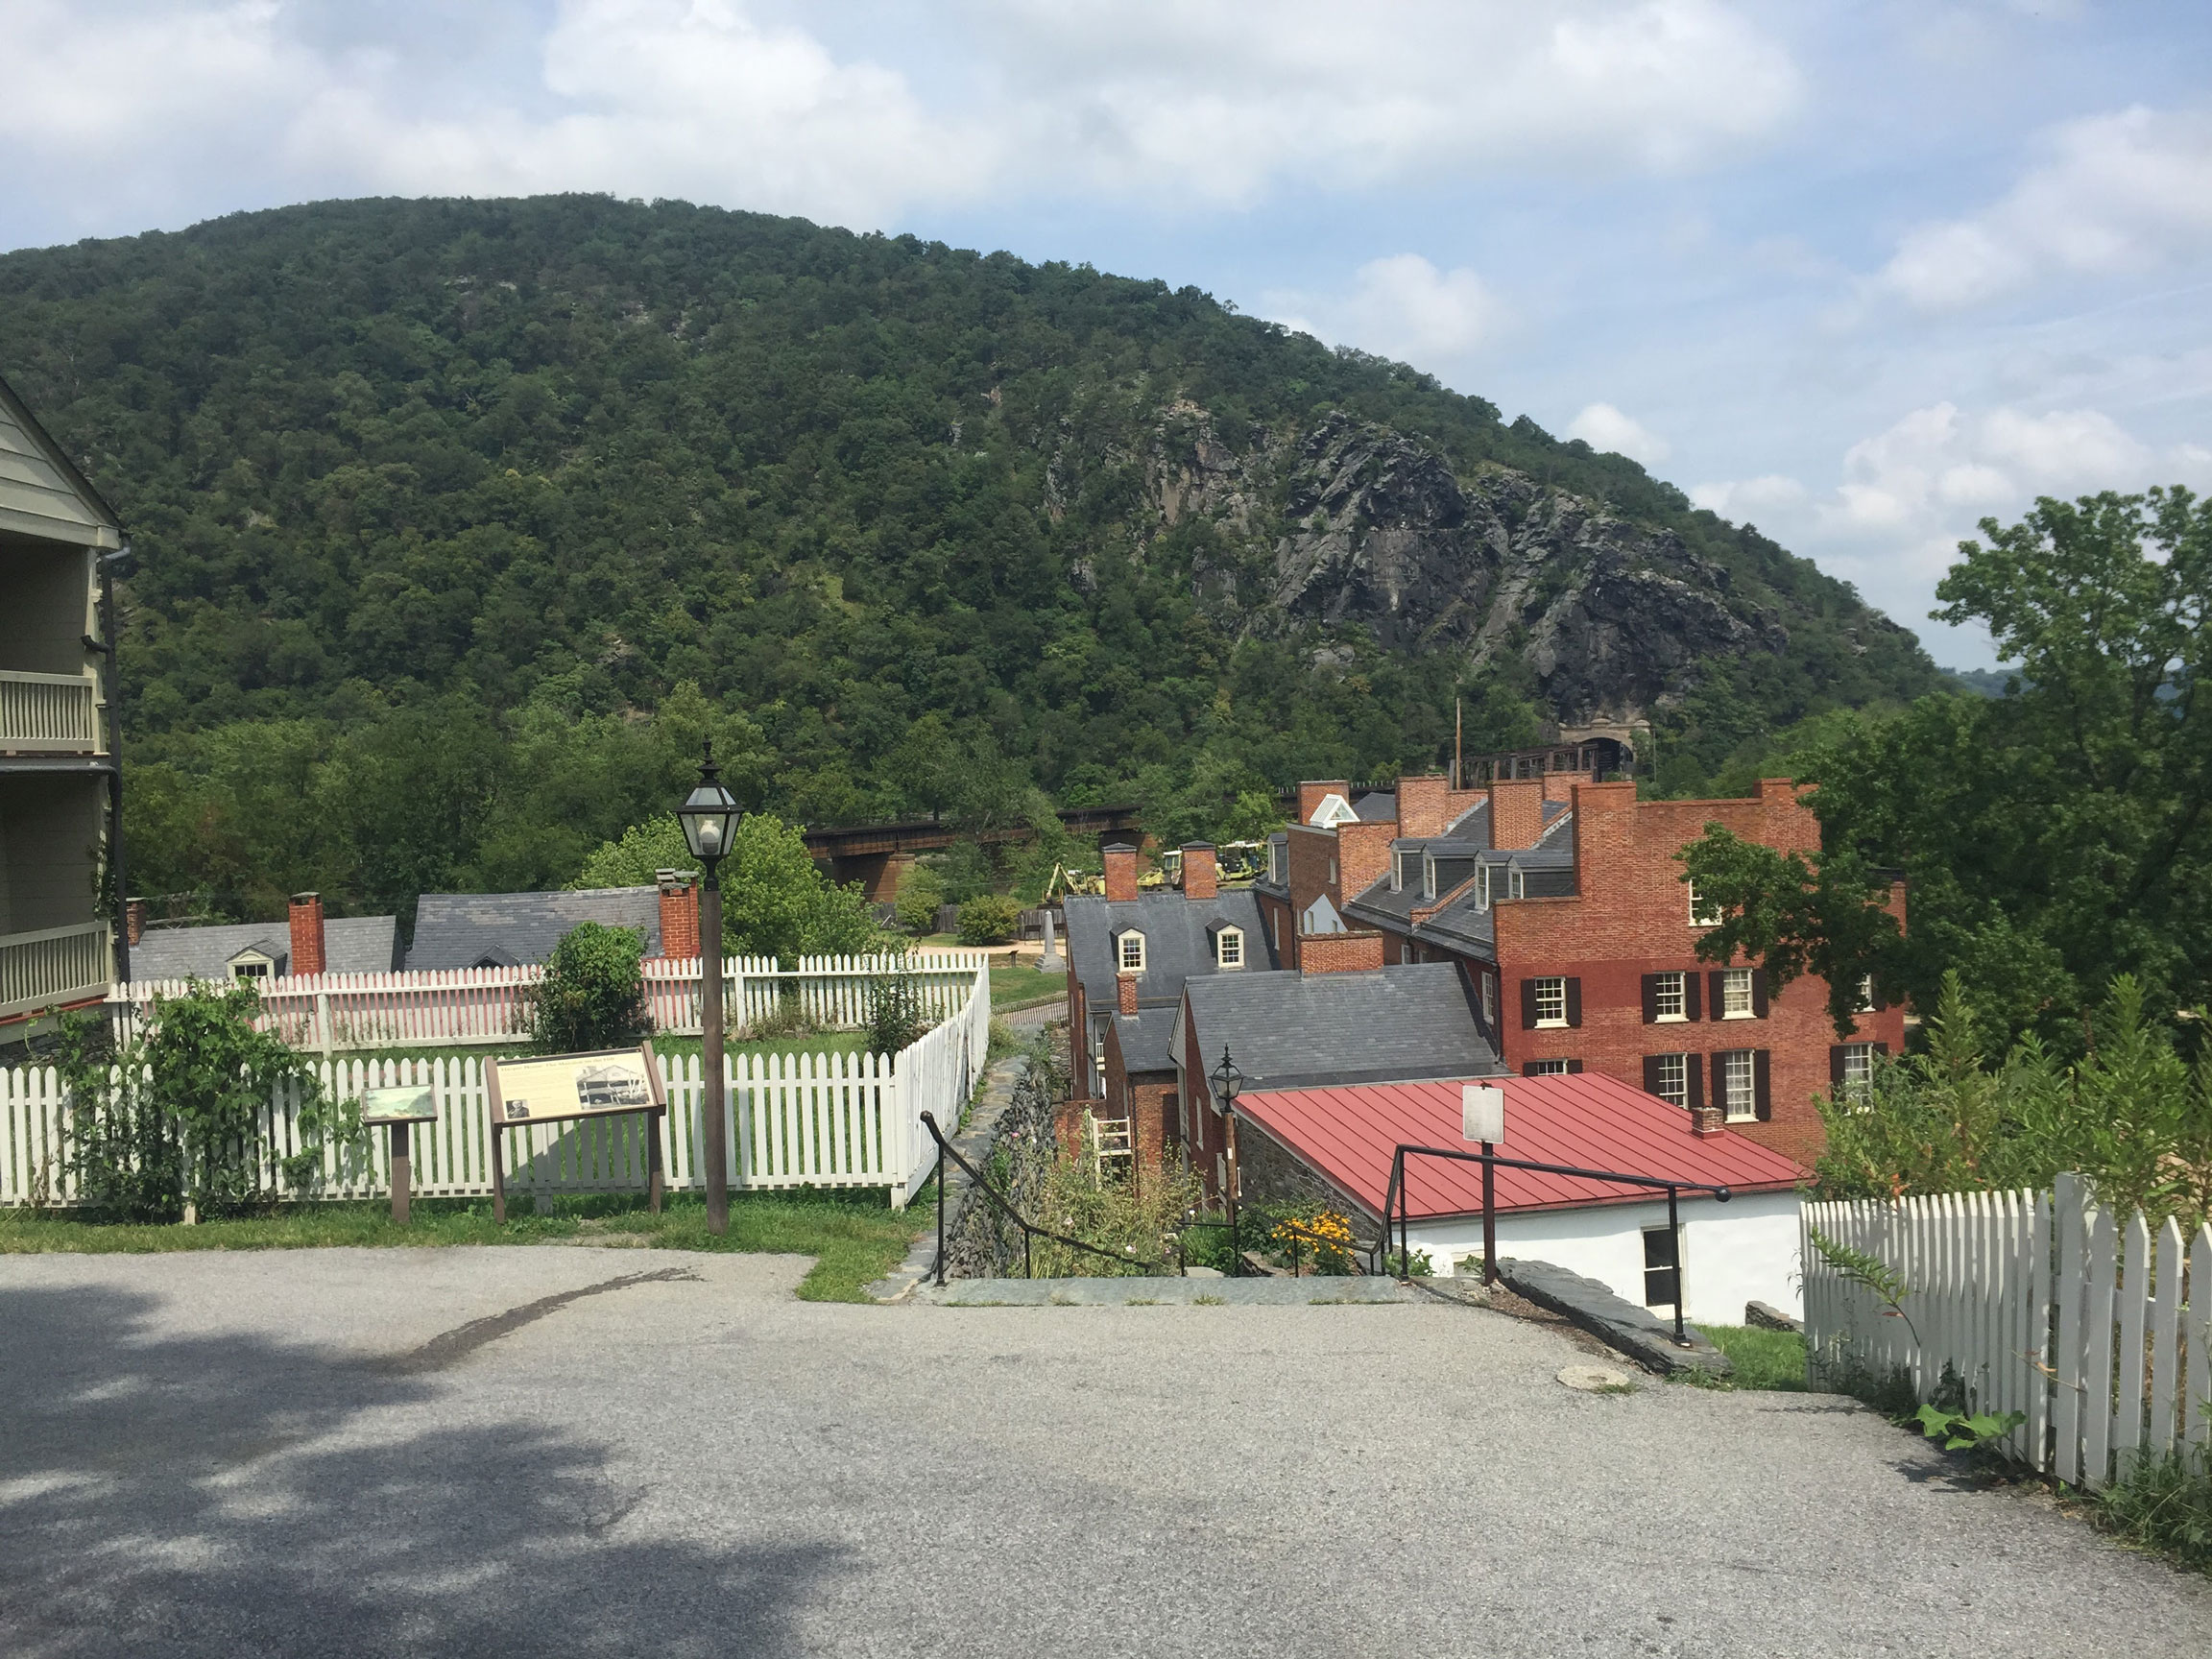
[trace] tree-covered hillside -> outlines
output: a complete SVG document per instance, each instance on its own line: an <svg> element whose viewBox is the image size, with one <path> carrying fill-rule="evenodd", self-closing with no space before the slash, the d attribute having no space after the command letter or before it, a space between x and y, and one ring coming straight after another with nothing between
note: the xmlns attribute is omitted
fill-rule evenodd
<svg viewBox="0 0 2212 1659"><path fill-rule="evenodd" d="M812 823L937 810L985 819L1123 792L1231 805L1241 787L1435 762L1448 752L1455 692L1471 697L1470 746L1532 739L1548 700L1637 706L1721 748L1805 714L1933 689L1937 676L1908 636L1754 531L1727 526L1624 459L1559 442L1405 367L1326 349L1185 288L690 205L565 196L517 202L346 202L231 217L184 231L0 256L0 367L120 509L137 546L125 632L134 886L248 912L312 885L348 909L395 904L428 887L541 885L568 878L593 845L669 804L709 730L748 801ZM1482 559L1480 637L1438 614L1375 618L1343 600L1389 541L1394 479L1437 474L1411 531L1431 585ZM1622 582L1676 594L1705 632L1622 642ZM1557 678L1578 640L1611 641L1623 679ZM1331 496L1311 469L1357 450L1368 471Z"/></svg>

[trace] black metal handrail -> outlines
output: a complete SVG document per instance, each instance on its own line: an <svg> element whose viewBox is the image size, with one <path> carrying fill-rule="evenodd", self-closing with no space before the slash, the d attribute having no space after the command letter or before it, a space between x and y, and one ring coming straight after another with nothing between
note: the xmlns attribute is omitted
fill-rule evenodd
<svg viewBox="0 0 2212 1659"><path fill-rule="evenodd" d="M1394 1208L1400 1245L1400 1280L1409 1281L1409 1206L1404 1178L1408 1155L1478 1164L1483 1166L1484 1284L1496 1283L1495 1206L1492 1181L1496 1167L1507 1167L1666 1190L1674 1280L1674 1339L1678 1345L1689 1346L1685 1324L1686 1288L1680 1245L1678 1196L1683 1190L1709 1192L1721 1204L1733 1196L1727 1186L1599 1170L1510 1158L1499 1154L1400 1143L1394 1150L1392 1170L1384 1200L1382 1236L1375 1254L1386 1259Z"/></svg>
<svg viewBox="0 0 2212 1659"><path fill-rule="evenodd" d="M944 1136L932 1114L926 1110L918 1116L938 1145L940 1155L937 1169L937 1246L934 1280L941 1287L945 1283L945 1202L944 1159L949 1158L966 1171L975 1186L1004 1215L1022 1230L1023 1242L1024 1279L1031 1277L1031 1238L1038 1236L1125 1266L1135 1265L1165 1273L1165 1263L1117 1253L1038 1226L1026 1220Z"/></svg>

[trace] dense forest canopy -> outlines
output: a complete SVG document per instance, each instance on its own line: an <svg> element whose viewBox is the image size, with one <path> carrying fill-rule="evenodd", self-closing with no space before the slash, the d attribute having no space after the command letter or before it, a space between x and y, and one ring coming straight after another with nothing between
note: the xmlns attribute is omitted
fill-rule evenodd
<svg viewBox="0 0 2212 1659"><path fill-rule="evenodd" d="M1653 712L1691 773L1794 720L1933 691L1938 677L1912 642L1804 560L1699 510L1628 460L1559 441L1407 367L1327 348L1183 288L757 215L575 196L509 202L357 201L235 216L190 229L0 256L0 367L119 508L135 540L123 638L134 885L208 912L271 913L289 889L319 887L338 909L402 908L419 890L559 885L600 842L669 806L709 733L746 804L814 824L934 811L987 824L1036 816L1038 789L1066 804L1132 794L1198 828L1303 775L1379 776L1448 754L1455 694L1469 698L1471 748L1532 740L1548 709L1514 657L1395 645L1324 618L1264 615L1252 583L1205 577L1264 565L1291 503L1245 500L1238 521L1162 510L1158 435L1182 420L1238 456L1292 444L1332 413L1416 442L1464 479L1509 470L1656 536L1723 590L1757 644L1676 666Z"/></svg>

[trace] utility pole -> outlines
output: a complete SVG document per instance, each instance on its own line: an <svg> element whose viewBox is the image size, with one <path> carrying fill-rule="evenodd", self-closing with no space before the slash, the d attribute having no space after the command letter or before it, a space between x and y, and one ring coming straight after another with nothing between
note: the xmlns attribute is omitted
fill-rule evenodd
<svg viewBox="0 0 2212 1659"><path fill-rule="evenodd" d="M1452 788L1456 791L1462 788L1463 744L1463 698L1455 694L1455 754L1452 778Z"/></svg>

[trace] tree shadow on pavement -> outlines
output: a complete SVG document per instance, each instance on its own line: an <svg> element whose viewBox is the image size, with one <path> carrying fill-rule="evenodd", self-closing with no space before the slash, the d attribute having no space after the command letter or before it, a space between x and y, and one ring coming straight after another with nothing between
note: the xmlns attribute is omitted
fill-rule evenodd
<svg viewBox="0 0 2212 1659"><path fill-rule="evenodd" d="M711 1655L792 1648L791 1614L821 1579L851 1565L834 1546L717 1551L624 1527L647 1490L616 1468L607 1449L517 1417L494 1425L422 1423L457 1382L374 1368L351 1355L241 1336L181 1337L150 1332L156 1298L106 1289L0 1289L0 1649L12 1657L147 1655L284 1659L314 1655Z"/></svg>

